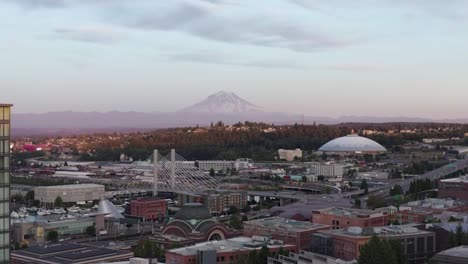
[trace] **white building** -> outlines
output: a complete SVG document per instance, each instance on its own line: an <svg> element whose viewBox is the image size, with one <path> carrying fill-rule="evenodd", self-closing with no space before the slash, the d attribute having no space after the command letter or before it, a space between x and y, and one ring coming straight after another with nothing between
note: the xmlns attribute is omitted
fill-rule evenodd
<svg viewBox="0 0 468 264"><path fill-rule="evenodd" d="M211 171L209 170L214 169L216 171L224 171L229 168L229 169L233 169L234 167L237 171L241 170L246 169L249 167L249 161L245 160L228 161L222 160L207 160L205 161L197 161L195 162L200 170L207 171Z"/></svg>
<svg viewBox="0 0 468 264"><path fill-rule="evenodd" d="M303 154L302 150L298 148L293 150L283 149L278 149L278 153L280 161L281 160L292 161L296 158L302 158Z"/></svg>
<svg viewBox="0 0 468 264"><path fill-rule="evenodd" d="M43 203L53 203L59 195L64 203L71 203L88 201L99 200L104 197L105 193L105 188L103 185L93 184L72 184L70 185L46 186L35 187L34 189L35 199Z"/></svg>
<svg viewBox="0 0 468 264"><path fill-rule="evenodd" d="M309 173L316 176L323 176L327 178L338 178L342 179L343 175L344 177L345 169L346 165L342 164L325 163L311 162L307 162L309 163L305 163L309 168Z"/></svg>

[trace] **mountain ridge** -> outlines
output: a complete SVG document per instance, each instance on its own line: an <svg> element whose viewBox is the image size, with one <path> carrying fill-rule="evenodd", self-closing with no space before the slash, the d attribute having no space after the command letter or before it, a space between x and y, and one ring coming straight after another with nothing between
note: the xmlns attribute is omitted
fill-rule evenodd
<svg viewBox="0 0 468 264"><path fill-rule="evenodd" d="M468 119L435 119L412 117L401 117L356 116L350 115L337 117L315 116L263 111L262 108L245 100L233 93L220 91L195 104L175 112L142 112L130 111L84 112L70 111L39 113L12 113L12 134L21 135L46 134L58 134L62 131L68 131L72 133L79 133L83 131L131 131L192 126L208 126L213 122L222 121L227 124L249 121L270 123L280 125L285 125L297 123L312 124L325 124L330 125L344 123L386 123L397 122L420 123L468 123Z"/></svg>

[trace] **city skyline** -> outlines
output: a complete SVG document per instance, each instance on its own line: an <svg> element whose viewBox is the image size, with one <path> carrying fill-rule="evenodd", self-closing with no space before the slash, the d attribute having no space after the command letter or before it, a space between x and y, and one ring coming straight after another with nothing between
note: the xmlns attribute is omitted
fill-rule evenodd
<svg viewBox="0 0 468 264"><path fill-rule="evenodd" d="M345 115L426 117L435 118L464 118L464 100L468 95L464 86L468 80L462 70L467 66L467 56L463 51L467 43L468 3L461 1L364 1L349 3L338 1L303 1L299 0L247 1L226 0L216 1L117 1L26 0L16 1L2 0L0 4L1 24L4 41L0 42L0 48L7 51L0 63L0 86L10 88L1 101L15 103L15 113L62 111L110 111L171 112L193 104L220 90L231 91L266 110L335 117Z"/></svg>

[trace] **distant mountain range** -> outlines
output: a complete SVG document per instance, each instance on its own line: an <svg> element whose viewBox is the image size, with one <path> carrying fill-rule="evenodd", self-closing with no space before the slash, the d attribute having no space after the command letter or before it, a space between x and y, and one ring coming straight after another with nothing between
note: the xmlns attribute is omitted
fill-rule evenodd
<svg viewBox="0 0 468 264"><path fill-rule="evenodd" d="M135 131L197 125L206 126L213 122L222 121L227 124L232 124L237 122L252 121L279 124L289 124L300 123L311 124L315 122L319 124L334 124L354 122L363 123L414 122L468 123L468 119L434 120L421 118L401 117L346 116L335 118L320 116L305 116L297 114L278 113L262 111L262 108L251 103L232 93L222 91L209 96L205 100L175 112L164 113L124 112L113 111L109 112L53 112L37 114L24 113L13 114L12 119L13 135L62 134L120 131Z"/></svg>

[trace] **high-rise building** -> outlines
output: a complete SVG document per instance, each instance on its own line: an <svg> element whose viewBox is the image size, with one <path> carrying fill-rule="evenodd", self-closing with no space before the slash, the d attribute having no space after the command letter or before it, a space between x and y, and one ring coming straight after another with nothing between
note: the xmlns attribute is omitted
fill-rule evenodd
<svg viewBox="0 0 468 264"><path fill-rule="evenodd" d="M10 221L9 217L10 207L9 200L10 202L10 115L11 117L10 110L13 105L7 104L0 104L0 263L10 263Z"/></svg>

